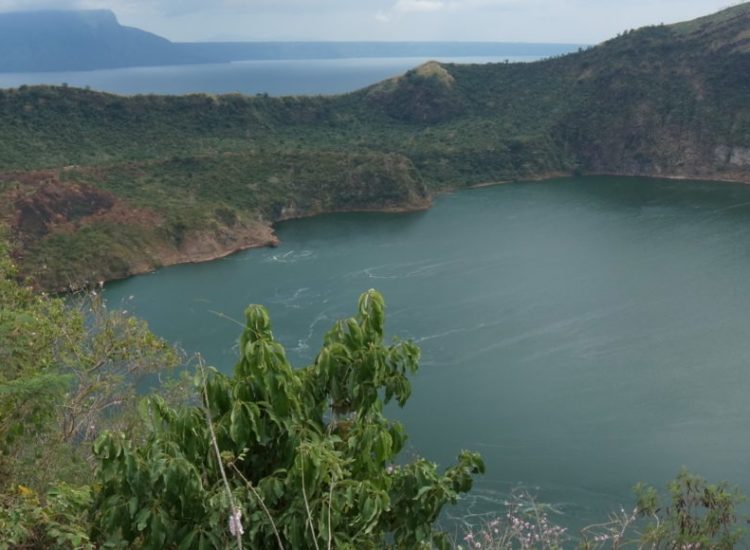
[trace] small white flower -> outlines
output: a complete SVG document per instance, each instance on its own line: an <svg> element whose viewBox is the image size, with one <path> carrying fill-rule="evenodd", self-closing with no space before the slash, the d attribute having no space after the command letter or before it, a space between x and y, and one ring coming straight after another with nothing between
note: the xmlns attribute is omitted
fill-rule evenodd
<svg viewBox="0 0 750 550"><path fill-rule="evenodd" d="M238 509L230 516L229 521L229 529L232 535L235 536L244 534L244 530L241 523L241 510Z"/></svg>

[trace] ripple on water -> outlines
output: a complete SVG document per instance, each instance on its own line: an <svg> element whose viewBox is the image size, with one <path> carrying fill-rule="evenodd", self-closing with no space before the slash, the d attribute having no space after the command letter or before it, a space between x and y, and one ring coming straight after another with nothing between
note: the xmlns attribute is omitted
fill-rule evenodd
<svg viewBox="0 0 750 550"><path fill-rule="evenodd" d="M430 211L412 215L344 214L292 221L279 225L280 248L250 250L206 266L181 266L106 286L113 304L133 294L127 308L145 317L156 332L206 356L211 363L231 371L239 327L205 312L218 311L239 320L247 303L262 303L269 307L275 333L296 366L309 363L334 320L355 314L358 294L373 286L383 293L387 304L387 334L413 338L422 349L423 361L406 408L388 407L389 414L405 423L412 447L421 455L448 466L462 447L481 451L489 471L445 521L489 517L519 486L538 488L538 498L562 512L557 518L571 529L606 518L608 513L633 503L631 488L639 480L663 486L684 465L714 481L728 479L750 494L750 440L747 435L750 340L746 337L750 319L750 186L615 178L582 178L481 189L440 197Z"/></svg>

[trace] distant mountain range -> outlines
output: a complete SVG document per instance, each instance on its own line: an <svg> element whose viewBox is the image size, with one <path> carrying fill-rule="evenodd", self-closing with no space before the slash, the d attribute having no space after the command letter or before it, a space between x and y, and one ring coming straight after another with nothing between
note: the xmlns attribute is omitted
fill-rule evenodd
<svg viewBox="0 0 750 550"><path fill-rule="evenodd" d="M197 61L168 40L138 29L121 26L112 12L107 10L85 11L49 11L21 12L0 14L0 72L33 72L82 70L147 65L159 65L189 63Z"/></svg>
<svg viewBox="0 0 750 550"><path fill-rule="evenodd" d="M128 67L230 62L242 60L347 58L364 57L394 57L527 56L547 57L574 51L579 45L563 44L537 44L484 42L466 43L422 42L244 42L176 43L146 31L120 25L114 13L108 10L85 10L81 11L47 11L17 12L0 14L0 72L26 72L73 71Z"/></svg>

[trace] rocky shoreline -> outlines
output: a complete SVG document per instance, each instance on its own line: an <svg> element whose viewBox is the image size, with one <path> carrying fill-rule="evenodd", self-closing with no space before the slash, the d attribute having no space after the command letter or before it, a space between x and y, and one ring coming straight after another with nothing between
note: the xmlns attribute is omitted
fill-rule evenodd
<svg viewBox="0 0 750 550"><path fill-rule="evenodd" d="M158 261L145 261L132 264L126 273L119 276L109 277L95 284L102 284L154 272L159 269L178 265L203 263L218 260L249 249L280 246L281 242L275 232L275 226L279 223L329 214L350 213L369 213L404 214L428 210L433 202L429 199L421 203L405 206L392 206L376 208L341 209L288 213L269 223L257 223L239 233L232 234L232 243L227 239L217 240L214 235L200 232L186 236L180 249L165 248L158 253ZM53 289L59 293L78 289L64 288Z"/></svg>
<svg viewBox="0 0 750 550"><path fill-rule="evenodd" d="M153 272L164 267L186 264L208 262L223 258L248 249L279 246L280 241L275 232L275 225L288 221L328 214L368 212L391 213L407 213L428 210L432 204L432 196L417 198L413 197L403 204L382 205L377 207L339 208L327 209L320 207L309 209L298 209L291 205L281 209L272 221L249 221L238 223L234 226L186 232L178 246L163 239L156 240L147 247L133 252L129 257L123 259L126 263L119 271L109 270L102 276L79 281L75 284L59 285L38 284L39 289L60 292L65 292ZM750 184L750 175L742 173L723 173L687 175L683 174L637 174L610 172L575 174L563 172L546 172L537 176L523 179L481 183L466 187L455 187L441 190L438 194L455 192L464 189L475 189L515 182L531 182L577 176L644 177L682 181L692 180L711 181L730 183ZM118 216L131 223L139 218L139 209L123 214L128 206L113 199L116 206L112 211L119 212ZM143 217L144 225L156 235L155 227L160 224L150 216ZM97 211L90 217L100 217L110 215L110 211L105 212ZM88 190L76 185L75 191L78 196ZM39 205L34 205L34 214L39 215ZM61 226L65 231L70 222L65 221ZM56 194L52 199L59 200ZM48 218L55 217L45 213Z"/></svg>
<svg viewBox="0 0 750 550"><path fill-rule="evenodd" d="M119 280L155 271L160 268L183 264L200 263L218 260L249 249L280 246L281 242L275 232L275 226L279 223L329 214L344 213L363 213L367 212L400 214L429 210L432 204L432 197L423 202L409 205L367 208L322 210L303 212L288 210L272 222L255 224L254 229L246 232L237 242L231 245L223 244L206 235L196 235L186 238L184 248L178 251L169 251L159 258L158 265L146 264L141 266L136 265L125 275L105 281ZM640 177L681 181L710 181L720 183L750 184L750 176L742 174L727 178L725 174L685 176L687 175L657 175L613 173L580 174L583 177L605 176L610 177ZM558 172L551 172L519 180L508 180L478 184L467 187L458 187L444 190L439 194L450 193L467 189L477 189L511 183L536 182L576 176L572 173Z"/></svg>

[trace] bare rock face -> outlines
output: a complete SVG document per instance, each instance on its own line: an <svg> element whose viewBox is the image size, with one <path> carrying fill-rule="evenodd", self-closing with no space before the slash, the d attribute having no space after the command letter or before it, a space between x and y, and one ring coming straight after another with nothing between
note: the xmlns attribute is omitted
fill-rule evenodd
<svg viewBox="0 0 750 550"><path fill-rule="evenodd" d="M203 230L189 230L177 244L171 237L164 218L153 210L135 207L113 194L85 183L61 181L54 172L0 174L0 183L12 182L10 190L0 194L0 201L7 207L0 210L0 222L8 225L13 233L17 258L23 258L41 243L63 237L72 237L85 229L112 228L104 248L86 250L77 257L82 266L75 272L66 273L70 279L63 279L44 265L33 274L36 284L41 288L53 290L70 290L102 280L116 279L150 271L164 265L212 260L246 248L277 245L278 241L269 224L252 220L231 220L230 224L215 224ZM127 239L134 234L138 235L137 247Z"/></svg>
<svg viewBox="0 0 750 550"><path fill-rule="evenodd" d="M734 171L738 170L745 171L750 169L750 148L741 146L723 145L718 145L714 151L714 159L718 168L721 169Z"/></svg>
<svg viewBox="0 0 750 550"><path fill-rule="evenodd" d="M750 167L750 148L740 147L733 147L729 160L729 163L734 166L743 167Z"/></svg>
<svg viewBox="0 0 750 550"><path fill-rule="evenodd" d="M110 193L89 186L72 183L64 183L53 180L47 180L31 194L17 198L15 205L17 216L14 226L17 232L22 235L37 237L42 237L57 228L78 222L90 216L106 213L112 209L116 202L116 198Z"/></svg>

